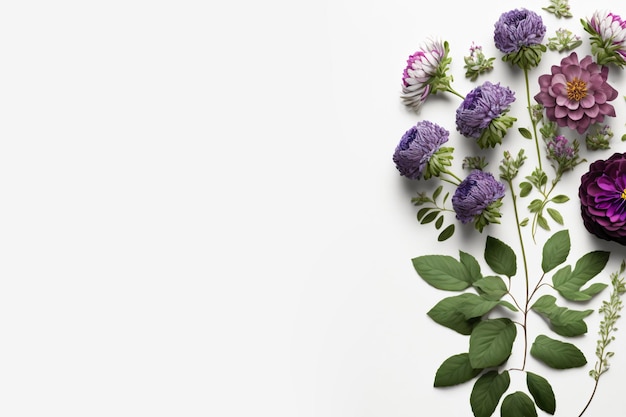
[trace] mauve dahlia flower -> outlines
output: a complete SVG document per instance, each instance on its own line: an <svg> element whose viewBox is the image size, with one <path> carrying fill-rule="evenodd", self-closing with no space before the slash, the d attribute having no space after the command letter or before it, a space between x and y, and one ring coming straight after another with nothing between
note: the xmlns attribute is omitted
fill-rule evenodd
<svg viewBox="0 0 626 417"><path fill-rule="evenodd" d="M584 28L591 36L590 41L592 49L592 53L595 57L598 64L603 65L613 63L620 67L626 66L626 22L619 16L606 11L596 11L590 20L580 20Z"/></svg>
<svg viewBox="0 0 626 417"><path fill-rule="evenodd" d="M540 92L533 98L545 107L547 118L562 127L567 127L582 134L594 123L601 123L605 116L616 116L615 109L608 101L614 100L619 93L607 83L608 67L596 64L589 55L579 61L576 53L572 52L569 56L562 59L560 66L552 65L551 74L544 74L539 77Z"/></svg>
<svg viewBox="0 0 626 417"><path fill-rule="evenodd" d="M626 153L616 153L606 160L599 160L591 164L588 172L581 177L581 184L579 190L579 196L581 203L581 212L584 224L589 232L604 240L614 241L626 246Z"/></svg>
<svg viewBox="0 0 626 417"><path fill-rule="evenodd" d="M481 232L486 225L490 223L499 223L499 219L501 215L498 209L502 205L501 201L505 193L505 186L501 182L497 181L491 173L478 170L473 170L460 184L457 188L452 198L452 202L453 208L456 213L456 218L465 224L473 221L476 228Z"/></svg>
<svg viewBox="0 0 626 417"><path fill-rule="evenodd" d="M522 8L513 10L503 13L495 24L494 37L495 47L506 55L502 59L526 69L537 66L541 58L541 53L546 51L546 47L542 43L546 30L541 17L536 13L526 9Z"/></svg>
<svg viewBox="0 0 626 417"><path fill-rule="evenodd" d="M426 180L433 176L437 176L444 165L450 165L449 156L440 161L436 164L434 162L439 159L434 156L440 149L443 144L448 141L449 136L449 132L440 126L429 121L421 121L409 129L402 137L394 152L393 159L400 174L411 179L420 179L423 174ZM451 154L451 148L442 148L441 151L445 154Z"/></svg>
<svg viewBox="0 0 626 417"><path fill-rule="evenodd" d="M403 72L402 83L402 93L401 97L405 105L418 112L425 101L430 94L435 94L439 91L448 89L452 78L446 76L447 67L451 60L448 57L448 44L445 42L428 40L423 47L408 57L407 64Z"/></svg>
<svg viewBox="0 0 626 417"><path fill-rule="evenodd" d="M487 81L467 94L465 98L456 111L456 128L463 136L478 139L478 143L481 148L492 147L500 143L503 136L516 119L511 117L503 117L508 111L511 103L515 101L514 93L508 88Z"/></svg>

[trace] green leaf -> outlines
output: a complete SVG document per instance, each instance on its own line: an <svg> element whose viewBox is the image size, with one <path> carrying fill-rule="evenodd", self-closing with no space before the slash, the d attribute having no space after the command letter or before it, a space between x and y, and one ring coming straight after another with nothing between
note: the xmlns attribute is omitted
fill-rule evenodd
<svg viewBox="0 0 626 417"><path fill-rule="evenodd" d="M438 236L438 241L444 241L451 237L454 234L455 228L454 224L451 224L445 228Z"/></svg>
<svg viewBox="0 0 626 417"><path fill-rule="evenodd" d="M427 224L433 221L437 217L438 213L438 211L433 211L424 216L421 220L421 224Z"/></svg>
<svg viewBox="0 0 626 417"><path fill-rule="evenodd" d="M593 313L592 309L581 311L575 310L571 310L565 307L560 307L556 305L556 298L550 295L542 295L533 305L531 309L548 319L553 330L559 335L569 337L578 336L587 333L587 326L583 319Z"/></svg>
<svg viewBox="0 0 626 417"><path fill-rule="evenodd" d="M554 197L549 201L551 201L559 204L564 203L570 200L570 199L568 196L564 195L558 195Z"/></svg>
<svg viewBox="0 0 626 417"><path fill-rule="evenodd" d="M482 316L500 304L496 301L487 300L475 294L469 293L464 293L459 295L445 298L438 302L427 314L432 319L439 324L456 331L461 334L468 335L471 333L476 324Z"/></svg>
<svg viewBox="0 0 626 417"><path fill-rule="evenodd" d="M507 301L501 300L498 301L499 305L503 306L514 312L517 312L518 310L514 305Z"/></svg>
<svg viewBox="0 0 626 417"><path fill-rule="evenodd" d="M571 246L569 233L566 229L561 231L557 232L548 239L544 245L542 256L542 269L544 272L548 272L564 262L569 254Z"/></svg>
<svg viewBox="0 0 626 417"><path fill-rule="evenodd" d="M521 182L520 185L521 190L520 191L520 197L525 197L529 195L532 190L532 184L528 182Z"/></svg>
<svg viewBox="0 0 626 417"><path fill-rule="evenodd" d="M489 371L479 378L474 385L470 397L470 402L473 413L475 417L490 417L494 412L502 396L508 388L510 384L510 377L507 370L500 374L496 371Z"/></svg>
<svg viewBox="0 0 626 417"><path fill-rule="evenodd" d="M544 335L538 335L531 347L530 353L534 357L549 366L556 369L566 369L580 367L585 365L587 361L584 355L577 347L572 344L552 339Z"/></svg>
<svg viewBox="0 0 626 417"><path fill-rule="evenodd" d="M540 213L537 217L537 224L543 229L547 231L550 231L550 228L548 223L545 217L541 214Z"/></svg>
<svg viewBox="0 0 626 417"><path fill-rule="evenodd" d="M436 200L441 193L443 189L443 187L441 184L434 192L432 197L433 201L437 201Z"/></svg>
<svg viewBox="0 0 626 417"><path fill-rule="evenodd" d="M547 208L547 211L551 218L560 225L563 225L564 223L563 217L562 216L558 210L551 208Z"/></svg>
<svg viewBox="0 0 626 417"><path fill-rule="evenodd" d="M526 128L519 127L518 130L523 137L527 139L532 139L532 133Z"/></svg>
<svg viewBox="0 0 626 417"><path fill-rule="evenodd" d="M515 252L507 245L498 239L491 236L487 236L486 245L484 255L486 262L494 272L505 275L509 278L516 274L517 265Z"/></svg>
<svg viewBox="0 0 626 417"><path fill-rule="evenodd" d="M435 226L437 230L441 228L442 225L444 220L443 216L439 216L436 221L435 224Z"/></svg>
<svg viewBox="0 0 626 417"><path fill-rule="evenodd" d="M445 360L438 369L436 373L434 384L435 387L441 387L457 385L469 381L479 374L483 370L472 368L469 361L469 353L461 353L463 354L454 355Z"/></svg>
<svg viewBox="0 0 626 417"><path fill-rule="evenodd" d="M434 209L430 207L424 207L426 208L421 208L417 213L417 220L420 221L421 221L424 216L430 211Z"/></svg>
<svg viewBox="0 0 626 417"><path fill-rule="evenodd" d="M471 279L465 267L458 261L451 256L443 255L425 255L412 259L413 266L419 275L430 285L438 289L450 291L461 291L469 287Z"/></svg>
<svg viewBox="0 0 626 417"><path fill-rule="evenodd" d="M525 393L518 391L507 396L503 401L501 408L501 417L537 417L537 412L533 401Z"/></svg>
<svg viewBox="0 0 626 417"><path fill-rule="evenodd" d="M567 266L559 270L553 277L553 283L556 290L565 298L572 301L584 301L589 299L603 289L602 284L592 286L585 290L581 291L581 287L598 274L606 266L611 252L601 251L592 251L582 256L577 262L573 271Z"/></svg>
<svg viewBox="0 0 626 417"><path fill-rule="evenodd" d="M543 206L543 202L542 201L538 199L535 199L531 201L531 202L528 206L529 211L532 213L536 213L540 212Z"/></svg>
<svg viewBox="0 0 626 417"><path fill-rule="evenodd" d="M497 276L488 276L474 282L473 285L476 289L477 288L482 297L488 300L498 300L504 296L508 291L507 285L501 277Z"/></svg>
<svg viewBox="0 0 626 417"><path fill-rule="evenodd" d="M552 388L546 379L536 374L527 371L527 386L537 405L540 409L552 415L554 415L556 408L556 399Z"/></svg>
<svg viewBox="0 0 626 417"><path fill-rule="evenodd" d="M523 227L525 227L529 222L529 218L527 217L525 218L520 222L520 226Z"/></svg>
<svg viewBox="0 0 626 417"><path fill-rule="evenodd" d="M459 250L459 257L461 264L465 267L469 274L471 278L471 282L475 282L482 279L482 275L480 265L476 259L470 254Z"/></svg>
<svg viewBox="0 0 626 417"><path fill-rule="evenodd" d="M486 368L500 365L507 360L511 353L517 330L514 323L509 318L496 318L482 321L475 326L470 336L469 349L470 364L475 368Z"/></svg>

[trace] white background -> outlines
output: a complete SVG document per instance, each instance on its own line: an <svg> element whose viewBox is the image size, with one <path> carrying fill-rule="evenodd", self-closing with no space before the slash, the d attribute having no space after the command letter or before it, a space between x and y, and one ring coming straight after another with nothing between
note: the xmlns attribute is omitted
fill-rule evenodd
<svg viewBox="0 0 626 417"><path fill-rule="evenodd" d="M425 313L446 294L428 287L412 269L410 258L435 252L457 256L459 248L480 257L487 232L517 248L511 217L481 235L461 226L446 244L436 243L434 227L418 225L410 199L418 189L435 184L401 179L390 158L403 132L426 117L450 129L457 173L464 153L476 150L454 130L455 96L433 97L419 116L406 110L399 99L401 76L407 59L429 35L450 41L454 87L463 93L478 85L464 79L462 66L472 41L482 45L489 56L499 56L492 43L493 24L502 12L524 6L542 13L550 36L563 25L587 39L578 20L606 7L623 16L615 1L571 2L574 18L560 21L540 10L548 1L457 3L390 1L265 2L145 1L4 2L0 8L0 225L0 414L7 416L215 416L332 417L469 416L470 383L449 389L433 389L434 373L443 359L466 350L463 337L432 322ZM598 314L589 317L590 333L578 341L590 363L583 369L554 372L532 365L554 385L558 416L578 415L594 383L585 373L593 366ZM597 240L582 229L575 194L584 163L564 181L562 190L574 198L561 208L574 238L570 264L587 250L600 249L614 252L602 280L618 267L624 247ZM611 369L604 377L588 415L623 415L623 387L626 368L626 333L617 332ZM512 113L526 124L521 74L496 59L496 70L479 80L500 81L517 90ZM610 80L617 89L614 150L626 149L619 139L624 132L623 73L611 69ZM512 133L511 149L526 147L533 157L531 143ZM531 79L559 61L554 52ZM612 151L586 154L589 160L607 157ZM504 213L510 215L510 200L505 200ZM537 333L546 326L535 320ZM533 268L540 260L530 254Z"/></svg>

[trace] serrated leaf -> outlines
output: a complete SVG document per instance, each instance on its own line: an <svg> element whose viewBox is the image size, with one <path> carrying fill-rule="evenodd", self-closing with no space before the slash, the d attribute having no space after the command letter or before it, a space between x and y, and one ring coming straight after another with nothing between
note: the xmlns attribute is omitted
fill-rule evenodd
<svg viewBox="0 0 626 417"><path fill-rule="evenodd" d="M440 229L442 225L444 220L443 216L439 216L436 221L435 224L436 229L438 230Z"/></svg>
<svg viewBox="0 0 626 417"><path fill-rule="evenodd" d="M587 326L583 319L593 313L592 309L581 311L569 309L565 307L560 307L556 305L556 298L550 295L542 295L533 305L531 309L546 318L550 323L552 329L559 335L569 337L578 336L587 332Z"/></svg>
<svg viewBox="0 0 626 417"><path fill-rule="evenodd" d="M561 231L557 232L549 238L543 246L542 259L542 269L544 272L548 272L564 262L569 254L571 246L569 233L566 229Z"/></svg>
<svg viewBox="0 0 626 417"><path fill-rule="evenodd" d="M461 291L469 287L471 283L471 279L465 267L458 261L451 256L443 255L424 255L412 259L413 266L422 279L432 286L438 289L450 291Z"/></svg>
<svg viewBox="0 0 626 417"><path fill-rule="evenodd" d="M603 289L601 285L594 285L586 290L581 291L581 287L598 274L606 266L611 252L601 251L593 251L584 255L577 261L573 271L567 266L559 270L553 277L554 288L565 298L572 301L584 301L589 299Z"/></svg>
<svg viewBox="0 0 626 417"><path fill-rule="evenodd" d="M470 277L472 282L475 282L482 279L482 275L480 265L474 256L468 253L459 250L459 259L461 263L466 269Z"/></svg>
<svg viewBox="0 0 626 417"><path fill-rule="evenodd" d="M562 216L558 210L551 208L547 208L547 211L550 216L554 221L560 225L563 225L564 223L563 217Z"/></svg>
<svg viewBox="0 0 626 417"><path fill-rule="evenodd" d="M532 139L532 133L526 128L521 127L517 129L523 137L527 139Z"/></svg>
<svg viewBox="0 0 626 417"><path fill-rule="evenodd" d="M422 218L420 222L422 224L427 224L431 222L436 218L439 213L438 211L434 211L429 213Z"/></svg>
<svg viewBox="0 0 626 417"><path fill-rule="evenodd" d="M509 318L499 318L497 319L490 319L482 321L475 326L470 336L469 351L470 362L473 368L485 368L498 366L505 362L511 354L513 343L517 334L517 330L514 323Z"/></svg>
<svg viewBox="0 0 626 417"><path fill-rule="evenodd" d="M564 195L558 195L549 200L555 203L561 204L566 202L570 200L570 199L568 196Z"/></svg>
<svg viewBox="0 0 626 417"><path fill-rule="evenodd" d="M508 291L507 285L501 277L497 276L488 276L475 281L472 286L476 287L483 298L490 300L500 300Z"/></svg>
<svg viewBox="0 0 626 417"><path fill-rule="evenodd" d="M494 412L502 396L506 391L510 384L510 377L508 371L505 371L500 374L496 371L489 371L479 378L474 385L470 397L470 402L473 413L475 417L490 417Z"/></svg>
<svg viewBox="0 0 626 417"><path fill-rule="evenodd" d="M546 379L536 374L527 371L527 386L538 407L549 414L554 415L556 408L556 399L552 387Z"/></svg>
<svg viewBox="0 0 626 417"><path fill-rule="evenodd" d="M494 272L505 275L510 278L516 273L517 268L515 252L507 245L498 239L491 236L487 236L486 245L484 255L486 262Z"/></svg>
<svg viewBox="0 0 626 417"><path fill-rule="evenodd" d="M433 208L427 207L423 208L421 208L417 213L417 220L420 221L429 211L433 210Z"/></svg>
<svg viewBox="0 0 626 417"><path fill-rule="evenodd" d="M451 224L445 228L444 229L438 236L438 241L444 241L451 237L454 234L455 228L454 224Z"/></svg>
<svg viewBox="0 0 626 417"><path fill-rule="evenodd" d="M483 370L472 368L469 361L469 353L461 353L463 354L454 355L445 360L438 369L435 376L434 387L441 387L457 385L469 381L479 374Z"/></svg>
<svg viewBox="0 0 626 417"><path fill-rule="evenodd" d="M503 400L501 408L501 417L537 417L537 412L534 403L530 397L521 391L517 391L517 392L510 394Z"/></svg>
<svg viewBox="0 0 626 417"><path fill-rule="evenodd" d="M550 338L544 335L539 335L532 344L530 352L532 356L549 366L556 369L565 369L581 367L585 365L587 361L584 355L575 345Z"/></svg>

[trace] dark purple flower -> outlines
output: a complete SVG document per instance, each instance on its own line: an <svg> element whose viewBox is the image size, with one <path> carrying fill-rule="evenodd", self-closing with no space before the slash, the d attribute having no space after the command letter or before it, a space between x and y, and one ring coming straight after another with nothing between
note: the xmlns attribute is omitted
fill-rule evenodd
<svg viewBox="0 0 626 417"><path fill-rule="evenodd" d="M474 221L480 232L484 226L491 222L497 222L500 214L497 210L505 193L505 186L501 182L497 181L491 173L478 170L473 170L460 184L457 188L452 198L452 205L456 214L456 218L465 224Z"/></svg>
<svg viewBox="0 0 626 417"><path fill-rule="evenodd" d="M440 126L429 121L420 121L403 135L394 152L393 159L400 174L411 179L419 179L427 167L428 163L433 155L438 151L442 144L448 141L449 132Z"/></svg>
<svg viewBox="0 0 626 417"><path fill-rule="evenodd" d="M597 65L589 54L579 62L576 52L572 52L569 56L562 59L560 66L552 65L551 74L544 74L539 77L540 92L534 96L536 101L544 106L546 110L546 117L551 121L556 122L558 126L567 127L582 134L594 123L601 123L605 116L616 116L615 109L608 101L614 100L619 93L607 83L609 67Z"/></svg>
<svg viewBox="0 0 626 417"><path fill-rule="evenodd" d="M515 102L514 92L507 87L501 87L500 83L494 84L488 81L482 84L468 93L463 101L456 111L456 128L464 136L478 139L486 128L488 128L492 121L508 111L511 103Z"/></svg>
<svg viewBox="0 0 626 417"><path fill-rule="evenodd" d="M581 184L579 188L579 196L581 203L581 213L585 227L591 233L602 239L612 241L626 245L626 153L614 153L609 159L596 161L590 165L589 171L581 177Z"/></svg>
<svg viewBox="0 0 626 417"><path fill-rule="evenodd" d="M546 28L540 16L535 12L522 8L503 13L495 24L494 39L496 47L502 52L506 54L517 52L522 48L540 44L546 32Z"/></svg>

